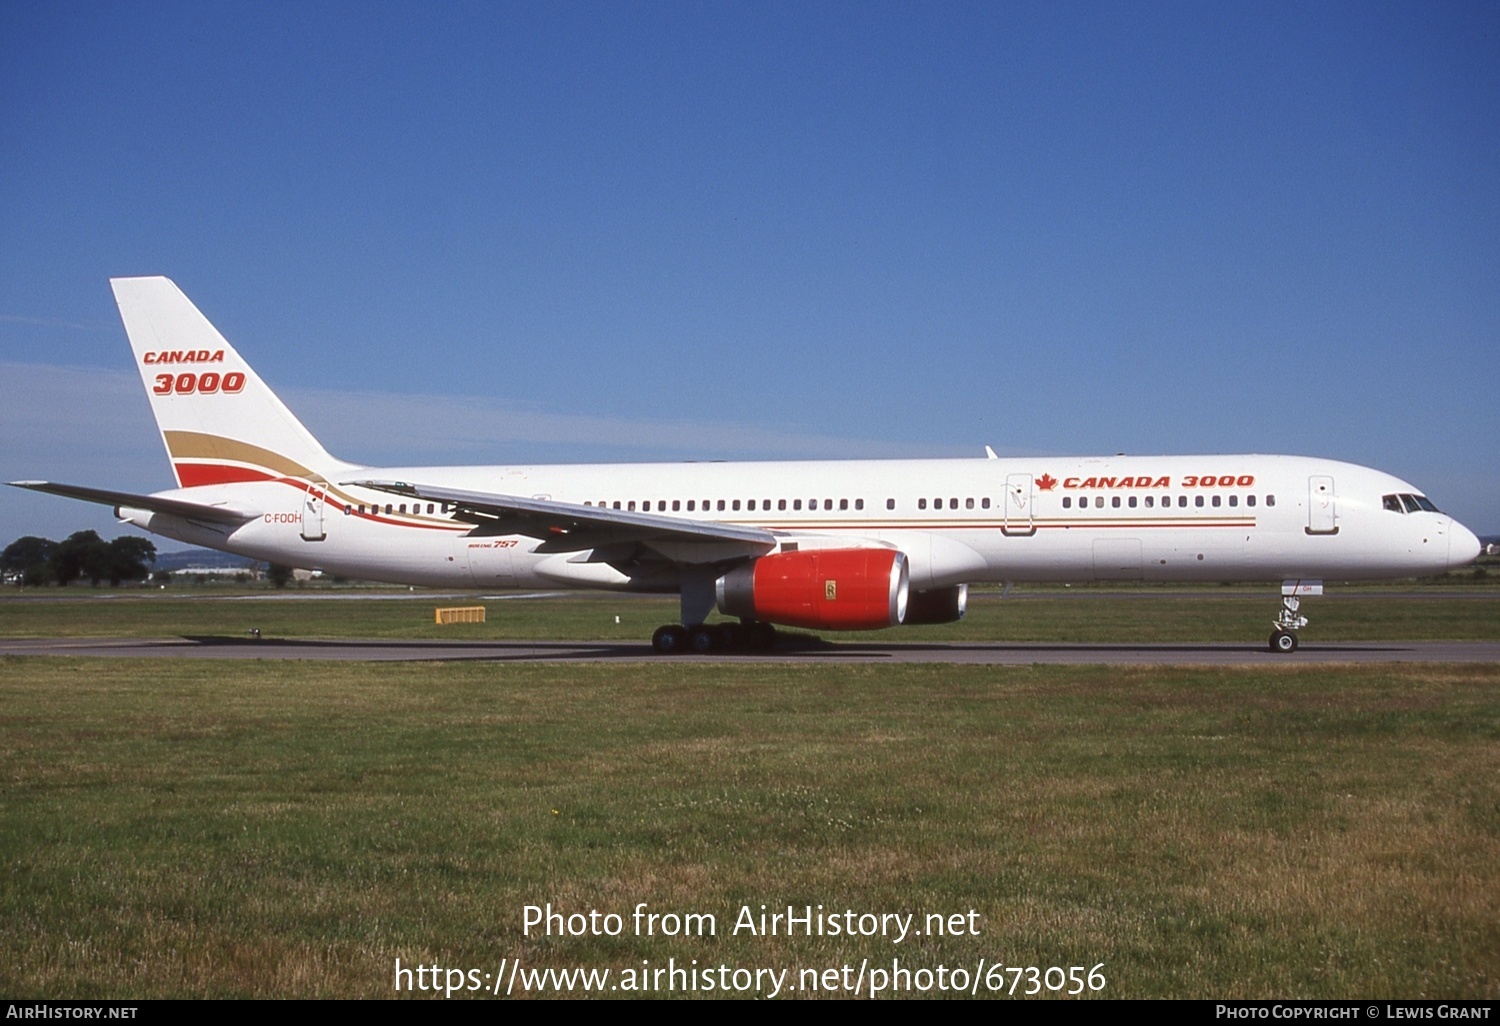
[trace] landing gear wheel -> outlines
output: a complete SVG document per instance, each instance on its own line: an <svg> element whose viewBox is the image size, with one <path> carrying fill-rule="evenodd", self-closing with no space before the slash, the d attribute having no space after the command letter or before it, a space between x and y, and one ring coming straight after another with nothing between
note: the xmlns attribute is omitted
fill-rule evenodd
<svg viewBox="0 0 1500 1026"><path fill-rule="evenodd" d="M688 642L688 635L686 629L678 625L664 625L655 631L652 638L652 647L656 653L664 655L680 654L686 649Z"/></svg>
<svg viewBox="0 0 1500 1026"><path fill-rule="evenodd" d="M696 654L706 654L715 650L718 646L718 639L714 628L701 624L689 629L687 633L688 650Z"/></svg>
<svg viewBox="0 0 1500 1026"><path fill-rule="evenodd" d="M1270 647L1273 652L1284 653L1294 652L1298 646L1298 640L1296 635L1290 631L1278 630L1270 636Z"/></svg>
<svg viewBox="0 0 1500 1026"><path fill-rule="evenodd" d="M729 652L734 651L744 640L738 625L731 623L719 623L713 627L715 634L715 642L714 647L716 651Z"/></svg>
<svg viewBox="0 0 1500 1026"><path fill-rule="evenodd" d="M770 651L774 648L776 636L775 628L772 624L763 622L755 622L748 624L742 625L746 647L752 650L761 652Z"/></svg>

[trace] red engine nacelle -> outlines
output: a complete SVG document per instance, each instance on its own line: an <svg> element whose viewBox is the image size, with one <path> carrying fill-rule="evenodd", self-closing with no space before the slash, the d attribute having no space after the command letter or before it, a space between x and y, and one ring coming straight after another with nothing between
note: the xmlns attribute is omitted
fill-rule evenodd
<svg viewBox="0 0 1500 1026"><path fill-rule="evenodd" d="M723 614L781 625L829 630L866 630L898 625L904 621L909 590L909 571L905 554L893 550L871 548L786 552L762 557L735 569L717 581L717 605Z"/></svg>

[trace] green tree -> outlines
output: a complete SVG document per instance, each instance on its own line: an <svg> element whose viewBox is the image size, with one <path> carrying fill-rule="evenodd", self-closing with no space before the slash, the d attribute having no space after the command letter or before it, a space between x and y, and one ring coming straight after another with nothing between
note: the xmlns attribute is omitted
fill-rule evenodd
<svg viewBox="0 0 1500 1026"><path fill-rule="evenodd" d="M273 563L268 565L267 574L268 579L276 589L283 589L293 578L293 568Z"/></svg>
<svg viewBox="0 0 1500 1026"><path fill-rule="evenodd" d="M143 538L131 536L121 536L108 543L104 559L104 574L116 588L125 580L141 580L147 577L156 557L154 544Z"/></svg>
<svg viewBox="0 0 1500 1026"><path fill-rule="evenodd" d="M106 566L107 546L94 530L74 533L58 545L51 556L50 565L54 578L60 586L65 586L81 576L88 576L94 585L106 576Z"/></svg>
<svg viewBox="0 0 1500 1026"><path fill-rule="evenodd" d="M20 572L24 584L34 586L48 583L52 578L50 562L59 543L49 539L33 536L25 536L11 543L0 555L0 569L10 572Z"/></svg>

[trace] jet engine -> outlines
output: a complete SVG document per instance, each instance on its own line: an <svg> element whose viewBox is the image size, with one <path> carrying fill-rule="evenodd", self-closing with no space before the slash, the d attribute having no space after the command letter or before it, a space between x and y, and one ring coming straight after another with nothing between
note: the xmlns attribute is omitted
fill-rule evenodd
<svg viewBox="0 0 1500 1026"><path fill-rule="evenodd" d="M872 548L868 549L832 549L785 552L761 557L736 568L716 581L717 608L726 615L775 624L826 630L864 630L899 625L906 616L909 588L909 570L905 554L891 549Z"/></svg>
<svg viewBox="0 0 1500 1026"><path fill-rule="evenodd" d="M907 625L951 623L962 619L966 610L968 584L962 584L951 587L912 592L909 598L907 611L903 623Z"/></svg>

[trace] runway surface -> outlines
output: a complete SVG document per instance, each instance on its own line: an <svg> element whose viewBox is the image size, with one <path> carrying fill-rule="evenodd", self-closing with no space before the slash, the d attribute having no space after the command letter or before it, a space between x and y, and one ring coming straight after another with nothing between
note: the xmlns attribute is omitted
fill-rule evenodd
<svg viewBox="0 0 1500 1026"><path fill-rule="evenodd" d="M991 665L1027 665L1031 664L1284 666L1342 663L1500 663L1500 642L1459 641L1306 643L1291 655L1272 653L1264 644L1238 643L1165 644L1145 645L1018 643L894 643L787 641L770 653L657 656L646 643L593 642L326 640L251 639L236 637L175 637L171 638L61 638L0 640L0 655L34 655L133 658L187 657L191 658L354 661L361 662L639 662L857 663L862 664L931 663Z"/></svg>

